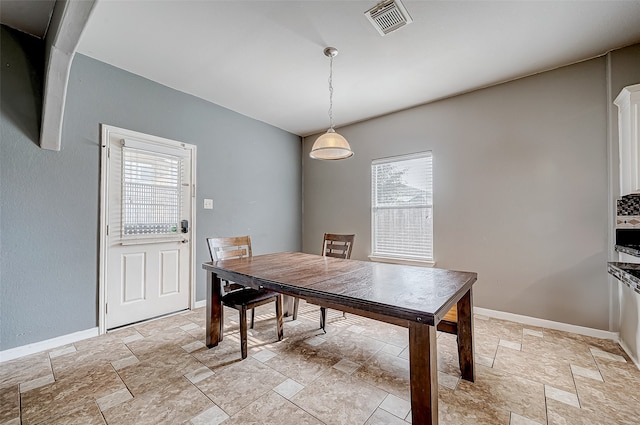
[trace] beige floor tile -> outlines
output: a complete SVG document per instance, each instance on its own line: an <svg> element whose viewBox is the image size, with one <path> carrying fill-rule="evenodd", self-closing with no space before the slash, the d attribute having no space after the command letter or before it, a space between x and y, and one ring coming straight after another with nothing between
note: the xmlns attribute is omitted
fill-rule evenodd
<svg viewBox="0 0 640 425"><path fill-rule="evenodd" d="M537 354L521 351L516 351L503 347L499 347L494 362L493 368L498 370L545 384L567 391L575 393L575 387L569 363L565 360L557 357L551 352L544 356Z"/></svg>
<svg viewBox="0 0 640 425"><path fill-rule="evenodd" d="M297 346L289 346L289 350L281 352L279 355L269 360L265 363L269 367L298 382L305 386L310 384L327 371L342 360L338 355L325 351L322 346L316 347L301 343Z"/></svg>
<svg viewBox="0 0 640 425"><path fill-rule="evenodd" d="M440 425L509 425L510 417L509 411L498 408L490 404L475 400L458 391L454 392L450 390L441 388L439 391L439 404L438 409Z"/></svg>
<svg viewBox="0 0 640 425"><path fill-rule="evenodd" d="M178 327L174 327L164 330L159 330L151 335L150 336L146 336L142 339L138 339L127 343L128 348L130 349L132 353L140 358L141 356L154 353L166 347L172 347L176 346L181 347L192 343L197 342L192 336Z"/></svg>
<svg viewBox="0 0 640 425"><path fill-rule="evenodd" d="M411 409L411 405L410 401L402 399L393 395L394 394L388 394L380 405L379 408L391 413L398 418L405 418Z"/></svg>
<svg viewBox="0 0 640 425"><path fill-rule="evenodd" d="M67 346L61 347L58 348L48 352L50 360L67 354L74 353L76 352L76 348L72 344Z"/></svg>
<svg viewBox="0 0 640 425"><path fill-rule="evenodd" d="M212 407L213 403L185 378L180 378L169 385L155 389L109 409L103 412L106 422L111 425L146 425L179 424L187 421Z"/></svg>
<svg viewBox="0 0 640 425"><path fill-rule="evenodd" d="M579 398L582 408L613 419L619 423L626 424L637 424L640 417L640 394L637 387L633 386L622 386L605 382L596 381L592 379L576 376L575 380Z"/></svg>
<svg viewBox="0 0 640 425"><path fill-rule="evenodd" d="M384 410L379 408L373 414L367 421L364 425L406 425L407 423L402 419Z"/></svg>
<svg viewBox="0 0 640 425"><path fill-rule="evenodd" d="M600 373L597 369L583 368L585 367L578 366L571 364L570 367L574 376L580 376L593 379L599 381L604 381Z"/></svg>
<svg viewBox="0 0 640 425"><path fill-rule="evenodd" d="M547 407L548 425L601 425L617 424L611 418L607 418L590 410L576 407L551 399L547 399Z"/></svg>
<svg viewBox="0 0 640 425"><path fill-rule="evenodd" d="M371 325L365 326L362 335L402 348L408 347L408 329L398 326L381 322L369 321Z"/></svg>
<svg viewBox="0 0 640 425"><path fill-rule="evenodd" d="M127 388L116 391L116 392L102 397L97 399L96 402L101 411L104 411L113 407L117 405L128 401L134 397L132 395Z"/></svg>
<svg viewBox="0 0 640 425"><path fill-rule="evenodd" d="M550 399L564 403L568 405L576 407L580 407L580 402L579 402L577 394L559 389L545 384L545 396Z"/></svg>
<svg viewBox="0 0 640 425"><path fill-rule="evenodd" d="M539 422L537 422L513 412L511 412L510 415L510 421L509 425L543 425Z"/></svg>
<svg viewBox="0 0 640 425"><path fill-rule="evenodd" d="M449 375L458 376L460 375L459 359L457 345L457 338L455 335L447 334L441 334L437 339L437 356L438 370ZM408 359L408 349L403 356L404 358Z"/></svg>
<svg viewBox="0 0 640 425"><path fill-rule="evenodd" d="M362 424L370 417L387 395L386 392L367 384L351 375L347 375L334 369L332 369L294 396L291 401L326 424Z"/></svg>
<svg viewBox="0 0 640 425"><path fill-rule="evenodd" d="M342 371L342 372L347 374L351 374L363 365L356 363L346 359L342 359L337 363L332 366L336 369Z"/></svg>
<svg viewBox="0 0 640 425"><path fill-rule="evenodd" d="M498 348L500 337L489 334L482 334L474 333L475 351L476 354L491 358L495 357Z"/></svg>
<svg viewBox="0 0 640 425"><path fill-rule="evenodd" d="M596 362L599 370L605 382L615 384L626 387L631 387L640 388L640 371L632 362L622 363L618 361L601 358L596 358Z"/></svg>
<svg viewBox="0 0 640 425"><path fill-rule="evenodd" d="M82 367L51 384L23 393L21 398L23 425L36 423L46 418L55 417L90 402L107 395L126 388L124 384L114 369L109 365L98 367Z"/></svg>
<svg viewBox="0 0 640 425"><path fill-rule="evenodd" d="M102 425L106 424L100 411L95 402L89 401L83 405L70 410L55 418L49 417L46 421L46 425Z"/></svg>
<svg viewBox="0 0 640 425"><path fill-rule="evenodd" d="M214 406L206 410L190 420L188 425L218 425L228 419L230 418L222 409L215 405Z"/></svg>
<svg viewBox="0 0 640 425"><path fill-rule="evenodd" d="M523 333L524 325L518 323L492 318L487 319L489 320L478 320L474 321L474 333L478 335L485 335L517 343L521 343Z"/></svg>
<svg viewBox="0 0 640 425"><path fill-rule="evenodd" d="M472 383L461 379L457 387L457 393L464 393L475 400L510 411L542 423L546 420L544 384L479 365L476 369L476 380Z"/></svg>
<svg viewBox="0 0 640 425"><path fill-rule="evenodd" d="M617 354L626 357L626 355L618 343L611 340L598 338L577 334L545 328L543 331L545 339L556 338L566 341L571 340L579 341L587 345L613 354Z"/></svg>
<svg viewBox="0 0 640 425"><path fill-rule="evenodd" d="M323 425L320 421L283 397L271 390L262 397L256 400L236 414L231 417L232 418L223 424L227 425Z"/></svg>
<svg viewBox="0 0 640 425"><path fill-rule="evenodd" d="M410 400L410 383L409 362L407 360L381 352L354 372L353 376L369 384L405 400Z"/></svg>
<svg viewBox="0 0 640 425"><path fill-rule="evenodd" d="M222 370L217 371L215 375L199 382L195 385L216 404L222 408L226 413L232 416L285 381L287 377L253 358L248 358L240 362L232 365Z"/></svg>
<svg viewBox="0 0 640 425"><path fill-rule="evenodd" d="M458 384L460 380L460 376L455 376L446 374L442 372L438 372L438 384L449 389L454 390L456 389Z"/></svg>
<svg viewBox="0 0 640 425"><path fill-rule="evenodd" d="M79 367L97 367L105 365L111 362L117 362L133 355L124 343L112 341L103 347L96 345L81 345L82 349L74 350L70 352L62 354L51 359L51 364L56 378L59 378Z"/></svg>
<svg viewBox="0 0 640 425"><path fill-rule="evenodd" d="M50 375L52 372L49 356L46 352L43 352L0 363L0 389L36 379L45 376Z"/></svg>
<svg viewBox="0 0 640 425"><path fill-rule="evenodd" d="M19 387L20 393L25 393L34 389L42 387L51 384L55 382L55 378L53 374L48 375L44 376L26 382L20 383Z"/></svg>
<svg viewBox="0 0 640 425"><path fill-rule="evenodd" d="M275 387L273 390L284 398L289 399L292 397L304 388L305 386L291 379L287 379L287 380Z"/></svg>
<svg viewBox="0 0 640 425"><path fill-rule="evenodd" d="M205 366L203 366L190 372L184 375L189 381L195 384L207 378L214 375L215 373Z"/></svg>
<svg viewBox="0 0 640 425"><path fill-rule="evenodd" d="M14 385L13 386L9 386L0 389L0 425L10 421L20 417L20 394L18 385Z"/></svg>
<svg viewBox="0 0 640 425"><path fill-rule="evenodd" d="M164 333L189 324L192 323L188 318L180 314L170 316L149 321L134 325L134 328L141 334L146 337L150 336L157 333Z"/></svg>
<svg viewBox="0 0 640 425"><path fill-rule="evenodd" d="M595 368L595 362L587 344L580 340L566 337L563 333L557 333L551 334L545 333L543 338L533 336L525 335L523 339L522 351L540 356L549 357L566 361L574 365L586 368Z"/></svg>
<svg viewBox="0 0 640 425"><path fill-rule="evenodd" d="M164 386L182 376L201 368L204 365L188 354L178 346L165 346L155 352L139 356L139 362L121 369L118 369L118 373L133 395L137 396L147 391Z"/></svg>
<svg viewBox="0 0 640 425"><path fill-rule="evenodd" d="M336 335L332 335L327 338L325 343L321 345L322 350L333 353L338 356L356 363L362 364L366 362L383 348L385 343L359 333L347 332Z"/></svg>

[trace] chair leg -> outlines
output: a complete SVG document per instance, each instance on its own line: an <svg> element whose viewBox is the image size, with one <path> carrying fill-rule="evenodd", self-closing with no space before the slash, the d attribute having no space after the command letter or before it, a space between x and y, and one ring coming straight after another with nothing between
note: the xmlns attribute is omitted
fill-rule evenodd
<svg viewBox="0 0 640 425"><path fill-rule="evenodd" d="M220 315L220 327L219 338L219 342L223 341L224 322L224 306L221 306Z"/></svg>
<svg viewBox="0 0 640 425"><path fill-rule="evenodd" d="M298 311L299 305L299 298L295 298L294 302L293 313L293 321L297 320Z"/></svg>
<svg viewBox="0 0 640 425"><path fill-rule="evenodd" d="M253 329L254 329L255 317L255 308L252 308L251 311L251 324L250 328Z"/></svg>
<svg viewBox="0 0 640 425"><path fill-rule="evenodd" d="M327 309L325 307L321 307L320 326L324 333L326 334L326 328L325 330L326 322L326 313Z"/></svg>
<svg viewBox="0 0 640 425"><path fill-rule="evenodd" d="M248 354L247 339L247 316L246 307L243 306L240 310L240 329L241 349L241 353L242 359L246 359Z"/></svg>
<svg viewBox="0 0 640 425"><path fill-rule="evenodd" d="M278 341L281 341L283 338L283 311L282 296L278 295L275 302L276 304L276 311L277 331Z"/></svg>

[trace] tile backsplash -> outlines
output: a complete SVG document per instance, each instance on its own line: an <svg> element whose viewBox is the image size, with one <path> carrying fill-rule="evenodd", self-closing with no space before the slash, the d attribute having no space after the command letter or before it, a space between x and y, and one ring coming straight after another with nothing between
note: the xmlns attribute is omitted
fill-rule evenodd
<svg viewBox="0 0 640 425"><path fill-rule="evenodd" d="M634 195L627 195L617 200L617 213L616 228L636 228L640 229L640 196Z"/></svg>

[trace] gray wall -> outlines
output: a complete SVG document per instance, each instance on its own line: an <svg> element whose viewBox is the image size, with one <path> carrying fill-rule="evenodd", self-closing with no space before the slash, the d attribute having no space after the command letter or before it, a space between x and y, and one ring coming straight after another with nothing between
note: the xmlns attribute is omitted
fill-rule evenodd
<svg viewBox="0 0 640 425"><path fill-rule="evenodd" d="M97 326L99 218L99 181L100 173L99 124L103 123L198 145L196 265L197 299L204 300L205 276L198 264L209 260L205 237L250 233L256 253L301 249L301 146L299 137L194 97L171 89L81 55L76 55L71 71L60 152L45 151L38 147L40 89L33 86L31 75L43 75L30 64L24 48L14 40L13 33L2 27L2 94L0 162L1 179L0 252L0 351ZM214 198L214 209L205 211L202 207L204 198Z"/></svg>
<svg viewBox="0 0 640 425"><path fill-rule="evenodd" d="M333 163L310 160L307 155L316 136L305 138L303 150L304 196L303 251L318 252L323 231L357 233L353 258L366 259L370 251L370 166L373 159L428 150L433 151L434 171L434 250L437 267L478 272L479 277L475 289L475 306L600 329L609 329L609 292L606 269L608 250L608 211L611 207L608 196L607 131L607 70L605 57L581 63L338 129L350 143L356 155L350 159Z"/></svg>

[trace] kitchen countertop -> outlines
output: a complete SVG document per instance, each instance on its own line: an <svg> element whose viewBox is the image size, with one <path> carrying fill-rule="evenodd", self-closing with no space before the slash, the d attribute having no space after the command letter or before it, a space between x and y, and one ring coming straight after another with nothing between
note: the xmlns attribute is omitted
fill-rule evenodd
<svg viewBox="0 0 640 425"><path fill-rule="evenodd" d="M615 250L619 252L625 253L630 255L640 257L640 245L615 245Z"/></svg>
<svg viewBox="0 0 640 425"><path fill-rule="evenodd" d="M637 293L640 294L640 263L608 262L608 272Z"/></svg>

